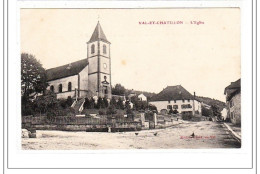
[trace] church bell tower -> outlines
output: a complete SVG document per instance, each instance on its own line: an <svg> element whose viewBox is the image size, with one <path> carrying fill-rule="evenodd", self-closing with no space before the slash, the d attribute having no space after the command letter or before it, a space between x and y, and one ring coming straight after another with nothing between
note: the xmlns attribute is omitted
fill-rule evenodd
<svg viewBox="0 0 260 174"><path fill-rule="evenodd" d="M111 99L111 69L110 48L110 44L111 44L107 39L103 31L99 22L98 22L94 31L90 39L87 43L87 56L89 64L88 67L88 89L92 94L93 96L104 97Z"/></svg>

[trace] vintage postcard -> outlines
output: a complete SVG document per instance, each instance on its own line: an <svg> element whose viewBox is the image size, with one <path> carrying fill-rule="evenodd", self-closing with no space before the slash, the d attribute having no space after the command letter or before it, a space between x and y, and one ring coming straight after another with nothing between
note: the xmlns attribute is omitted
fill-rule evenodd
<svg viewBox="0 0 260 174"><path fill-rule="evenodd" d="M57 173L57 169L75 169L75 173L85 173L87 169L175 169L179 172L187 172L179 169L192 169L192 173L207 174L209 169L222 169L221 173L253 174L255 165L256 108L254 81L255 59L253 52L254 37L252 19L253 4L248 0L226 1L124 1L87 1L83 0L73 1L33 1L16 0L8 2L6 27L7 41L4 63L4 72L6 76L4 82L4 148L3 152L4 166L4 173L30 173L48 168L48 173ZM65 174L73 170L61 170Z"/></svg>
<svg viewBox="0 0 260 174"><path fill-rule="evenodd" d="M33 9L27 8L20 10L21 101L21 124L22 134L21 145L23 150L77 150L126 149L196 149L241 148L242 139L241 134L241 99L241 49L240 8L155 8L133 9L58 9Z"/></svg>

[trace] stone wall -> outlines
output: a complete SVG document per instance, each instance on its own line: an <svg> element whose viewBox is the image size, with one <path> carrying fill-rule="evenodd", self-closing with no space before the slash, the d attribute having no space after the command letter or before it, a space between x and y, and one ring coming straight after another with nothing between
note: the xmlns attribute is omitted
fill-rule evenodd
<svg viewBox="0 0 260 174"><path fill-rule="evenodd" d="M107 130L108 127L111 127L113 131L119 130L123 131L124 130L141 130L142 124L141 126L141 122L132 121L126 120L113 120L97 119L82 117L62 117L60 116L52 120L48 120L45 116L37 117L28 116L22 118L22 128L30 130L30 129L43 130L52 130L73 131L103 131Z"/></svg>
<svg viewBox="0 0 260 174"><path fill-rule="evenodd" d="M237 94L230 100L233 102L233 106L230 106L230 101L228 102L229 110L229 117L232 123L235 124L239 124L237 125L241 124L241 93Z"/></svg>

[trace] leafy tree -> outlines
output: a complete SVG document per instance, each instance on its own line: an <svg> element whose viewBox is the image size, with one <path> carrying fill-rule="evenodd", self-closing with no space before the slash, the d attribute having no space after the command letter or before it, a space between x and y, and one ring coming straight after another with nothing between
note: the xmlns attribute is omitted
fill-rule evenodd
<svg viewBox="0 0 260 174"><path fill-rule="evenodd" d="M115 87L112 87L112 94L115 95L125 95L126 90L125 87L120 84L116 84Z"/></svg>
<svg viewBox="0 0 260 174"><path fill-rule="evenodd" d="M211 115L211 110L204 107L202 107L202 115L208 117Z"/></svg>
<svg viewBox="0 0 260 174"><path fill-rule="evenodd" d="M59 103L62 108L64 109L68 107L67 102L67 100L63 99L59 99Z"/></svg>
<svg viewBox="0 0 260 174"><path fill-rule="evenodd" d="M151 104L148 105L149 110L153 110L152 111L154 110L157 111L157 107Z"/></svg>
<svg viewBox="0 0 260 174"><path fill-rule="evenodd" d="M84 109L90 109L90 100L87 98L85 98L84 106L83 104Z"/></svg>
<svg viewBox="0 0 260 174"><path fill-rule="evenodd" d="M107 108L109 104L107 98L105 97L103 98L104 108Z"/></svg>
<svg viewBox="0 0 260 174"><path fill-rule="evenodd" d="M36 112L42 113L53 112L54 110L58 110L59 104L59 100L57 100L56 94L53 93L48 91L46 95L43 95L36 98L34 102L34 107Z"/></svg>
<svg viewBox="0 0 260 174"><path fill-rule="evenodd" d="M127 117L134 121L134 114L132 109L128 107L126 111Z"/></svg>
<svg viewBox="0 0 260 174"><path fill-rule="evenodd" d="M124 105L122 99L120 97L117 102L117 108L120 109L124 109Z"/></svg>
<svg viewBox="0 0 260 174"><path fill-rule="evenodd" d="M22 105L21 106L22 116L33 115L35 114L34 107L34 103L30 100L28 100L25 96L23 97L22 98L22 102L21 100Z"/></svg>
<svg viewBox="0 0 260 174"><path fill-rule="evenodd" d="M132 96L130 99L131 102L133 103L135 111L136 110L140 110L140 108L139 101L137 96Z"/></svg>
<svg viewBox="0 0 260 174"><path fill-rule="evenodd" d="M68 96L67 100L66 101L68 107L69 107L73 104L73 100L71 96Z"/></svg>
<svg viewBox="0 0 260 174"><path fill-rule="evenodd" d="M110 105L107 109L106 114L108 115L112 115L117 113L117 111L114 105Z"/></svg>
<svg viewBox="0 0 260 174"><path fill-rule="evenodd" d="M30 94L35 93L40 93L44 92L48 85L46 81L46 74L45 69L44 69L39 61L33 55L25 53L22 53L21 56L21 90L22 96L27 96L28 98Z"/></svg>
<svg viewBox="0 0 260 174"><path fill-rule="evenodd" d="M221 113L218 106L216 105L212 105L211 107L213 115L214 116L221 117Z"/></svg>
<svg viewBox="0 0 260 174"><path fill-rule="evenodd" d="M111 102L110 100L110 105L114 106L118 105L117 104L115 97L112 97Z"/></svg>
<svg viewBox="0 0 260 174"><path fill-rule="evenodd" d="M97 109L104 108L105 108L105 104L102 98L100 97L99 96L96 107Z"/></svg>
<svg viewBox="0 0 260 174"><path fill-rule="evenodd" d="M91 97L90 101L89 99L90 102L89 109L93 109L95 106L95 101L93 97Z"/></svg>

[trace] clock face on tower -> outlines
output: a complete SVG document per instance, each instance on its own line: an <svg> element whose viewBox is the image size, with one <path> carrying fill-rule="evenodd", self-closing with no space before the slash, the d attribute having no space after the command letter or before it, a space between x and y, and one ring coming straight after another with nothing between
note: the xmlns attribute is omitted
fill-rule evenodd
<svg viewBox="0 0 260 174"><path fill-rule="evenodd" d="M103 65L104 69L108 68L107 67L107 64L105 62Z"/></svg>

